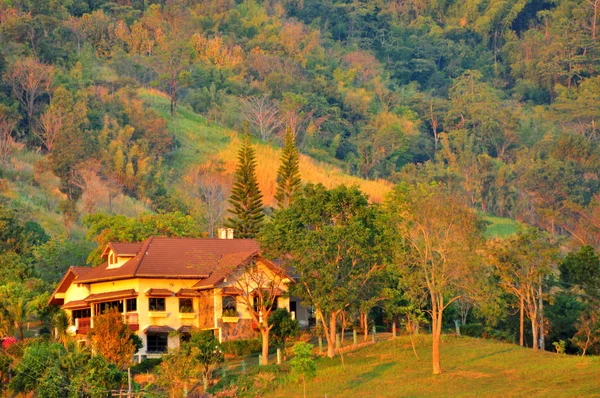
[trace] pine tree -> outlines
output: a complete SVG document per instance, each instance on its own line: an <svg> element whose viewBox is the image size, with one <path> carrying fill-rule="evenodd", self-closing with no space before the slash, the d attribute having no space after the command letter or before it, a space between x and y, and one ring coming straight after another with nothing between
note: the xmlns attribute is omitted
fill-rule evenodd
<svg viewBox="0 0 600 398"><path fill-rule="evenodd" d="M262 224L264 216L263 211L262 194L259 188L255 172L256 166L255 152L249 142L249 137L247 133L244 142L238 153L238 163L234 177L234 181L231 195L229 201L232 207L228 210L233 215L227 219L225 226L234 229L236 237L243 238L253 238L259 230Z"/></svg>
<svg viewBox="0 0 600 398"><path fill-rule="evenodd" d="M289 127L286 132L284 146L281 157L281 164L278 170L277 179L277 189L275 197L280 208L285 208L289 206L293 200L293 196L301 186L301 182L299 170L299 153L295 143L295 139Z"/></svg>

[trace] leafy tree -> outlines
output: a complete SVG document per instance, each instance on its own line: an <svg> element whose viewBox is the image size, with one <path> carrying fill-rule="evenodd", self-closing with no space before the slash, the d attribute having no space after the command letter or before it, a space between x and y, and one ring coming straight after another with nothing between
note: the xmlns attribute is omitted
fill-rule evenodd
<svg viewBox="0 0 600 398"><path fill-rule="evenodd" d="M125 369L131 362L133 355L137 350L136 343L132 337L133 332L129 328L123 321L123 318L116 308L94 317L94 326L90 333L91 343L93 349L113 364L119 369Z"/></svg>
<svg viewBox="0 0 600 398"><path fill-rule="evenodd" d="M243 144L238 153L238 163L234 177L233 185L229 202L232 207L228 210L233 216L228 218L225 224L228 227L234 229L237 236L241 238L253 238L259 231L262 225L264 216L263 211L262 194L259 188L256 176L256 166L255 151L251 146L249 140L249 136L246 134Z"/></svg>
<svg viewBox="0 0 600 398"><path fill-rule="evenodd" d="M285 308L279 308L272 313L268 321L273 325L271 332L275 345L285 350L286 341L290 338L297 336L299 329L299 323L296 319L292 319L290 312Z"/></svg>
<svg viewBox="0 0 600 398"><path fill-rule="evenodd" d="M168 389L171 397L175 397L179 391L187 390L187 385L191 379L195 377L198 371L198 358L194 355L197 349L192 343L182 343L181 346L170 352L162 357L162 361L159 368L157 383L158 384Z"/></svg>
<svg viewBox="0 0 600 398"><path fill-rule="evenodd" d="M567 288L577 286L590 296L597 296L600 292L600 257L593 247L585 245L580 247L578 251L569 253L562 261L559 267L561 280L566 284Z"/></svg>
<svg viewBox="0 0 600 398"><path fill-rule="evenodd" d="M430 306L427 312L431 315L432 338L432 356L433 374L441 374L440 348L444 309L467 293L475 295L480 284L479 280L485 277L477 251L481 240L480 226L477 215L463 203L440 186L432 185L418 185L414 187L399 185L388 198L388 208L394 220L397 233L401 238L401 244L397 247L396 266L401 278L402 284L414 303L420 302L424 295L428 297Z"/></svg>
<svg viewBox="0 0 600 398"><path fill-rule="evenodd" d="M295 138L289 127L286 131L284 146L281 156L281 164L277 173L277 188L275 198L278 202L280 208L288 207L292 203L294 194L301 188L301 182L299 170L299 152L295 143Z"/></svg>
<svg viewBox="0 0 600 398"><path fill-rule="evenodd" d="M306 398L306 380L316 377L316 367L314 359L312 357L312 353L313 345L304 342L300 342L295 345L293 349L294 353L294 357L290 362L292 369L292 373L297 377L301 379L303 384L303 392L304 398Z"/></svg>
<svg viewBox="0 0 600 398"><path fill-rule="evenodd" d="M553 265L557 262L558 249L548 235L536 229L530 229L504 241L498 240L491 242L491 261L495 267L495 273L499 279L500 286L508 293L514 296L519 302L520 324L520 345L524 344L523 339L524 331L523 320L525 314L531 322L533 340L532 345L534 350L539 349L538 342L539 331L542 326L541 321L543 315L541 305L543 297L543 280L551 274Z"/></svg>
<svg viewBox="0 0 600 398"><path fill-rule="evenodd" d="M238 270L237 275L230 278L232 284L244 292L240 297L247 310L250 314L252 319L258 326L261 334L262 344L262 365L268 365L268 358L270 332L274 325L270 319L272 314L277 306L277 301L280 294L286 284L292 282L284 270L274 265L268 268L254 261L246 267Z"/></svg>
<svg viewBox="0 0 600 398"><path fill-rule="evenodd" d="M18 58L6 73L4 77L11 86L14 94L25 107L29 132L33 132L34 118L39 100L49 89L51 84L54 71L53 66L44 64L32 57L27 57L23 58Z"/></svg>
<svg viewBox="0 0 600 398"><path fill-rule="evenodd" d="M39 340L29 344L24 348L22 357L15 369L15 375L11 380L9 386L11 390L17 393L24 393L32 391L36 389L46 373L51 368L57 365L60 357L64 352L64 348L60 344L50 343Z"/></svg>
<svg viewBox="0 0 600 398"><path fill-rule="evenodd" d="M199 332L192 333L189 344L194 348L192 353L202 368L202 376L210 383L213 371L224 362L224 356L221 345L218 340L214 335L212 331L201 331Z"/></svg>
<svg viewBox="0 0 600 398"><path fill-rule="evenodd" d="M355 187L350 188L342 186L328 191L324 186L309 184L301 190L289 208L278 211L269 225L264 228L261 237L261 245L266 252L278 258L290 258L289 263L300 275L299 281L291 288L306 303L315 306L317 317L325 330L329 357L335 356L335 344L338 319L342 311L357 299L358 292L370 277L387 262L389 246L388 231L379 208L368 203L368 198Z"/></svg>

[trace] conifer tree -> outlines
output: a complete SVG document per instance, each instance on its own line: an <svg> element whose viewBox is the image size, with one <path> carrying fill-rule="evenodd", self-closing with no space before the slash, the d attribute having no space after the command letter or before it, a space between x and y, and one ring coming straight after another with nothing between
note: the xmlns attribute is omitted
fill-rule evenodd
<svg viewBox="0 0 600 398"><path fill-rule="evenodd" d="M292 203L294 193L301 187L301 182L299 170L299 153L295 143L295 139L289 127L286 130L284 146L281 157L281 164L278 170L277 177L277 188L275 198L278 202L278 206L281 208L286 208Z"/></svg>
<svg viewBox="0 0 600 398"><path fill-rule="evenodd" d="M233 215L227 219L225 226L234 229L236 237L243 238L253 238L259 230L262 224L264 216L263 211L262 193L259 188L255 172L256 166L255 151L250 145L248 133L246 135L244 142L238 153L238 163L234 177L234 181L231 195L229 201L232 207L228 210Z"/></svg>

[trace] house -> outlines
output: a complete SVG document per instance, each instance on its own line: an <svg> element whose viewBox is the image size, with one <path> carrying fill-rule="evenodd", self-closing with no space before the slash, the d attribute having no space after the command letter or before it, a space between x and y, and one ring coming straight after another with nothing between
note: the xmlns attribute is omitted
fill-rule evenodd
<svg viewBox="0 0 600 398"><path fill-rule="evenodd" d="M276 305L280 308L287 308L303 325L308 323L308 311L295 300L285 294L292 279L277 265L263 257L256 241L248 239L233 239L232 233L220 232L220 239L206 239L151 237L141 243L109 243L101 255L106 262L96 267L72 266L66 273L49 300L49 304L59 306L69 314L73 323L71 330L79 341L87 341L87 334L94 325L94 317L111 308L116 308L122 313L124 322L143 340L144 347L138 354L138 360L165 352L170 348L177 347L180 341L187 338L192 327L213 331L220 341L249 338L257 335L256 327L241 295L254 296L257 287L249 283L242 284L249 264L253 264L259 272L269 278L280 275L276 296Z"/></svg>

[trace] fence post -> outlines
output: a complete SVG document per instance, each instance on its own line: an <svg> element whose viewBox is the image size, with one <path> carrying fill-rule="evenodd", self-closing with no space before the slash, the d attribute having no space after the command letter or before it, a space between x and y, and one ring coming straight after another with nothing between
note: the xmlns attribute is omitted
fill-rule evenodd
<svg viewBox="0 0 600 398"><path fill-rule="evenodd" d="M277 364L280 365L281 363L281 349L279 348L277 348Z"/></svg>
<svg viewBox="0 0 600 398"><path fill-rule="evenodd" d="M320 336L318 337L319 353L321 354L323 350L323 345L322 336Z"/></svg>
<svg viewBox="0 0 600 398"><path fill-rule="evenodd" d="M357 333L356 329L353 329L353 343L356 347L357 343Z"/></svg>
<svg viewBox="0 0 600 398"><path fill-rule="evenodd" d="M376 327L374 324L372 329L373 333L372 331L373 338L373 343L376 343Z"/></svg>
<svg viewBox="0 0 600 398"><path fill-rule="evenodd" d="M340 345L341 343L340 338L340 334L338 334L340 333L336 334L336 348L339 349L340 349Z"/></svg>
<svg viewBox="0 0 600 398"><path fill-rule="evenodd" d="M246 364L245 360L242 360L241 365L242 369L242 373L246 373Z"/></svg>
<svg viewBox="0 0 600 398"><path fill-rule="evenodd" d="M258 366L260 367L262 364L262 354L259 354L258 359Z"/></svg>
<svg viewBox="0 0 600 398"><path fill-rule="evenodd" d="M392 330L393 338L396 338L396 325L394 321L392 325Z"/></svg>

